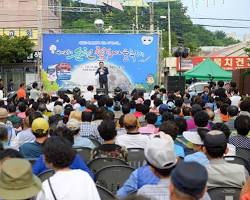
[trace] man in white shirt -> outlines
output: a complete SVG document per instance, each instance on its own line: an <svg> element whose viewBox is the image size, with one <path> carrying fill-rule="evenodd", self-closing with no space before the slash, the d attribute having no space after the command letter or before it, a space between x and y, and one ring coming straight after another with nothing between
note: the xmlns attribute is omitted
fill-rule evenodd
<svg viewBox="0 0 250 200"><path fill-rule="evenodd" d="M91 85L90 84L87 88L87 93L86 91L83 95L86 101L93 101L94 99L94 87Z"/></svg>
<svg viewBox="0 0 250 200"><path fill-rule="evenodd" d="M63 138L58 136L48 138L44 146L44 151L45 161L48 167L54 169L56 173L50 178L43 182L42 187L42 191L37 195L37 200L45 200L43 199L54 200L56 199L61 200L75 200L79 199L90 200L100 200L100 198L95 184L92 179L85 171L77 169L72 171L69 167L73 160L75 156L75 152L72 148L70 142Z"/></svg>
<svg viewBox="0 0 250 200"><path fill-rule="evenodd" d="M126 114L124 117L124 125L127 132L127 134L117 136L116 140L116 144L121 145L119 146L124 146L127 148L144 148L149 140L149 136L140 134L138 130L138 122L136 117L132 114Z"/></svg>
<svg viewBox="0 0 250 200"><path fill-rule="evenodd" d="M241 96L238 95L238 89L233 89L231 93L232 96L230 97L231 103L231 105L239 107L240 99L241 101Z"/></svg>

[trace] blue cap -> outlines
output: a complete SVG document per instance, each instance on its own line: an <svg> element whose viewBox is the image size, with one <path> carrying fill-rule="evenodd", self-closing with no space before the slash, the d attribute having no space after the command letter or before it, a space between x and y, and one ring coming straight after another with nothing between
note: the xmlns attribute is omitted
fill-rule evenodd
<svg viewBox="0 0 250 200"><path fill-rule="evenodd" d="M161 104L159 107L159 112L162 113L168 111L168 106L165 104Z"/></svg>
<svg viewBox="0 0 250 200"><path fill-rule="evenodd" d="M177 164L176 168L172 171L171 176L171 180L173 184L179 191L192 196L197 197L203 192L206 186L208 178L208 174L206 168L200 164L196 162L184 162L184 161Z"/></svg>

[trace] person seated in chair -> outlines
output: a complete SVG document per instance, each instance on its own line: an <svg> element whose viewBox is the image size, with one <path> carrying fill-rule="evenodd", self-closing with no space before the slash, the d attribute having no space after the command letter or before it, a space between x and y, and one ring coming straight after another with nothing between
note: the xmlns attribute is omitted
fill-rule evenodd
<svg viewBox="0 0 250 200"><path fill-rule="evenodd" d="M114 122L111 120L105 120L98 126L98 130L100 135L104 141L104 144L100 145L100 146L93 149L92 154L92 159L103 157L118 158L127 161L127 150L125 147L115 144L115 139L117 134L115 122Z"/></svg>

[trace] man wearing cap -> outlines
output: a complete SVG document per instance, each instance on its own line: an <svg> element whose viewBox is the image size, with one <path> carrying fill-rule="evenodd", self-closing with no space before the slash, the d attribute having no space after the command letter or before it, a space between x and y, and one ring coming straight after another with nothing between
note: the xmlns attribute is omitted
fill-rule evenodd
<svg viewBox="0 0 250 200"><path fill-rule="evenodd" d="M170 135L164 135L164 138L156 137L152 138L148 143L144 150L145 157L150 167L150 168L155 175L160 178L160 181L155 185L146 185L139 189L137 193L138 194L144 195L155 200L163 200L169 199L169 194L168 187L170 183L170 179L169 178L171 172L174 168L177 162L177 159L174 148L174 142Z"/></svg>
<svg viewBox="0 0 250 200"><path fill-rule="evenodd" d="M124 125L127 132L127 134L117 136L116 140L116 144L121 145L119 146L124 146L127 148L145 148L146 145L149 140L149 138L147 135L143 135L139 133L138 128L138 122L136 117L132 114L126 114L124 117Z"/></svg>
<svg viewBox="0 0 250 200"><path fill-rule="evenodd" d="M230 163L226 162L223 158L223 155L227 153L228 151L227 145L227 141L226 137L224 133L220 131L215 130L207 133L204 138L204 145L203 150L205 154L206 154L208 158L210 163L207 167L208 175L208 188L217 187L242 187L246 181L249 175L244 166L242 165Z"/></svg>
<svg viewBox="0 0 250 200"><path fill-rule="evenodd" d="M32 127L31 125L32 132L36 138L34 142L26 143L23 144L19 149L20 153L26 158L37 158L44 153L42 151L42 146L47 139L48 137L49 124L48 123L44 118L36 118L32 123Z"/></svg>
<svg viewBox="0 0 250 200"><path fill-rule="evenodd" d="M170 200L194 200L203 199L210 199L207 194L206 191L206 185L208 178L208 174L205 167L195 162L182 162L172 171L171 176L171 183L169 184Z"/></svg>
<svg viewBox="0 0 250 200"><path fill-rule="evenodd" d="M29 161L23 159L17 158L12 158L5 161L4 161L1 167L0 186L0 199L30 199L36 196L42 188L42 186L41 182L38 177L37 177L32 174L31 167Z"/></svg>
<svg viewBox="0 0 250 200"><path fill-rule="evenodd" d="M17 149L18 150L20 146L24 144L24 143L33 142L34 142L36 138L32 132L31 128L33 120L37 118L42 117L42 114L39 112L32 112L34 113L30 113L29 116L24 119L28 121L27 127L28 125L27 129L24 130L18 133L16 137L13 141L13 148Z"/></svg>
<svg viewBox="0 0 250 200"><path fill-rule="evenodd" d="M0 126L3 126L7 128L8 134L8 138L7 145L9 146L13 146L13 143L16 137L16 133L11 122L7 120L8 116L8 111L4 108L0 108Z"/></svg>
<svg viewBox="0 0 250 200"><path fill-rule="evenodd" d="M78 120L74 119L69 119L69 120L66 125L66 127L70 129L74 137L74 142L73 147L87 147L92 149L96 147L95 146L89 138L85 137L81 137L80 134L80 122Z"/></svg>
<svg viewBox="0 0 250 200"><path fill-rule="evenodd" d="M202 148L203 148L204 143L200 135L204 135L209 131L204 129L202 130L198 130L198 132L194 131L193 132L189 131L187 131L183 132L183 136L187 141L192 143L193 149L195 152L195 153L185 156L184 161L188 162L192 161L197 162L205 166L209 164L209 161L207 157L204 153Z"/></svg>

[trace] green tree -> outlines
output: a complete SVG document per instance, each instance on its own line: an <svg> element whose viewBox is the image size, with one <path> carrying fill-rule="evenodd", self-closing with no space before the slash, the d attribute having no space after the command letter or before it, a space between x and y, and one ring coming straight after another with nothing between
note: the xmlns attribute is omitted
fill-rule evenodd
<svg viewBox="0 0 250 200"><path fill-rule="evenodd" d="M0 36L0 63L22 63L33 51L34 44L27 36L23 37L11 37L4 35L2 36Z"/></svg>

